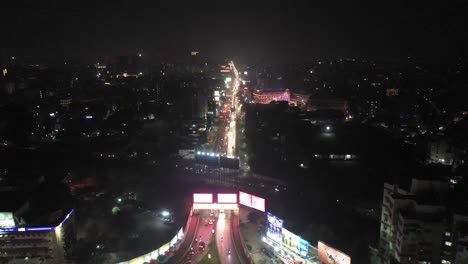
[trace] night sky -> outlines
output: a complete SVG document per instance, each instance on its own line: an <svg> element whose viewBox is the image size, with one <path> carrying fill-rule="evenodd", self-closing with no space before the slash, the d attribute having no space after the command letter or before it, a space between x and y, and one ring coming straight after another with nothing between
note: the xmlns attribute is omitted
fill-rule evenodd
<svg viewBox="0 0 468 264"><path fill-rule="evenodd" d="M440 58L466 55L468 30L467 5L461 1L440 1L436 4L413 5L397 4L393 1L380 1L388 4L353 3L349 4L326 1L326 5L317 1L311 6L293 7L270 4L235 3L230 0L217 5L178 4L172 7L161 6L159 1L31 1L3 2L0 10L2 25L0 52L0 63L11 57L40 62L79 59L89 62L97 61L111 56L132 54L142 49L147 57L155 61L162 58L179 59L187 55L190 50L199 50L208 57L219 59L228 57L247 62L262 60L281 62L292 62L327 57L402 58L409 56L419 56Z"/></svg>

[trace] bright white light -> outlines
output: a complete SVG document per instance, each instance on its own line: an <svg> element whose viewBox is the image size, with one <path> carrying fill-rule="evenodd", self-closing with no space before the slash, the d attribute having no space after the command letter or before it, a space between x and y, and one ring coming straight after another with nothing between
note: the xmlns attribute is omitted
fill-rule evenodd
<svg viewBox="0 0 468 264"><path fill-rule="evenodd" d="M262 238L263 243L264 242L266 242L266 237L264 235Z"/></svg>
<svg viewBox="0 0 468 264"><path fill-rule="evenodd" d="M244 75L248 75L248 72L246 71L245 70Z"/></svg>
<svg viewBox="0 0 468 264"><path fill-rule="evenodd" d="M200 155L202 153L199 151L198 150L197 155Z"/></svg>
<svg viewBox="0 0 468 264"><path fill-rule="evenodd" d="M49 116L51 117L55 117L55 113L50 113Z"/></svg>
<svg viewBox="0 0 468 264"><path fill-rule="evenodd" d="M119 203L122 202L122 198L118 198L117 200Z"/></svg>
<svg viewBox="0 0 468 264"><path fill-rule="evenodd" d="M170 215L171 214L167 211L163 211L162 214L162 216L166 217Z"/></svg>
<svg viewBox="0 0 468 264"><path fill-rule="evenodd" d="M140 53L137 55L140 57L142 57L142 54Z"/></svg>
<svg viewBox="0 0 468 264"><path fill-rule="evenodd" d="M331 127L330 126L326 126L326 130L329 131L330 131Z"/></svg>

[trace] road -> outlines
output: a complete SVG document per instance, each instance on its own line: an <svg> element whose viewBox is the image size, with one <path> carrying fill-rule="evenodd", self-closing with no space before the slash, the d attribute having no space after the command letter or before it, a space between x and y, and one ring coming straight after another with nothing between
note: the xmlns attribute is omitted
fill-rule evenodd
<svg viewBox="0 0 468 264"><path fill-rule="evenodd" d="M208 222L211 219L209 210L200 210L200 223L195 238L191 247L195 253L190 258L192 263L197 263L201 261L207 252L206 251L210 242L212 244L213 236L212 230L216 227ZM204 251L199 251L199 245L200 241L204 242L206 246Z"/></svg>
<svg viewBox="0 0 468 264"><path fill-rule="evenodd" d="M232 240L231 231L231 220L230 222L231 215L231 211L228 210L224 213L219 213L218 220L216 224L216 240L218 251L219 256L222 264L233 264L240 263L238 256L234 247L234 244ZM229 254L229 250L232 252Z"/></svg>
<svg viewBox="0 0 468 264"><path fill-rule="evenodd" d="M230 64L232 69L235 76L232 82L232 86L230 91L231 105L231 110L232 108L230 119L229 128L227 134L227 148L226 152L228 157L236 157L236 127L237 115L239 111L239 101L237 95L239 90L240 80L239 75L234 63L232 61Z"/></svg>
<svg viewBox="0 0 468 264"><path fill-rule="evenodd" d="M188 216L192 218L189 226L185 235L184 240L175 253L174 256L171 257L168 262L169 264L174 263L184 263L183 261L184 257L189 250L193 240L194 240L196 234L201 222L198 217L199 216Z"/></svg>
<svg viewBox="0 0 468 264"><path fill-rule="evenodd" d="M237 119L240 112L239 101L237 97L241 81L237 70L233 62L230 62L231 67L234 77L230 82L225 82L228 88L226 91L226 99L217 107L218 117L208 132L208 141L211 146L211 150L222 155L233 158L237 156L236 147L236 133Z"/></svg>

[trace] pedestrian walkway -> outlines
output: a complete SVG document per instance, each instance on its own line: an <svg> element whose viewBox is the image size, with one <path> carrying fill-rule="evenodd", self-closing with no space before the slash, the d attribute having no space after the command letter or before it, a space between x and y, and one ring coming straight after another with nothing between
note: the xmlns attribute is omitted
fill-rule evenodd
<svg viewBox="0 0 468 264"><path fill-rule="evenodd" d="M241 208L239 212L239 217L242 224L240 224L240 230L242 235L244 239L244 242L249 250L250 256L255 264L278 263L283 263L279 259L273 256L272 258L269 257L262 252L263 247L264 248L262 240L262 232L263 228L256 223L250 223L247 216L251 212L259 212L255 210L247 208Z"/></svg>

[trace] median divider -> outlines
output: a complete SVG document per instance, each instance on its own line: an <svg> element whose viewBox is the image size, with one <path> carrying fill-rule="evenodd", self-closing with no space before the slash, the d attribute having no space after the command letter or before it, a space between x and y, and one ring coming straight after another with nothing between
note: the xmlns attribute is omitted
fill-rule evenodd
<svg viewBox="0 0 468 264"><path fill-rule="evenodd" d="M242 264L253 264L253 261L248 252L248 251L247 247L246 247L239 229L239 217L237 216L232 216L231 225L232 226L231 231L231 235L234 243L234 247L236 251L236 253L239 259Z"/></svg>

